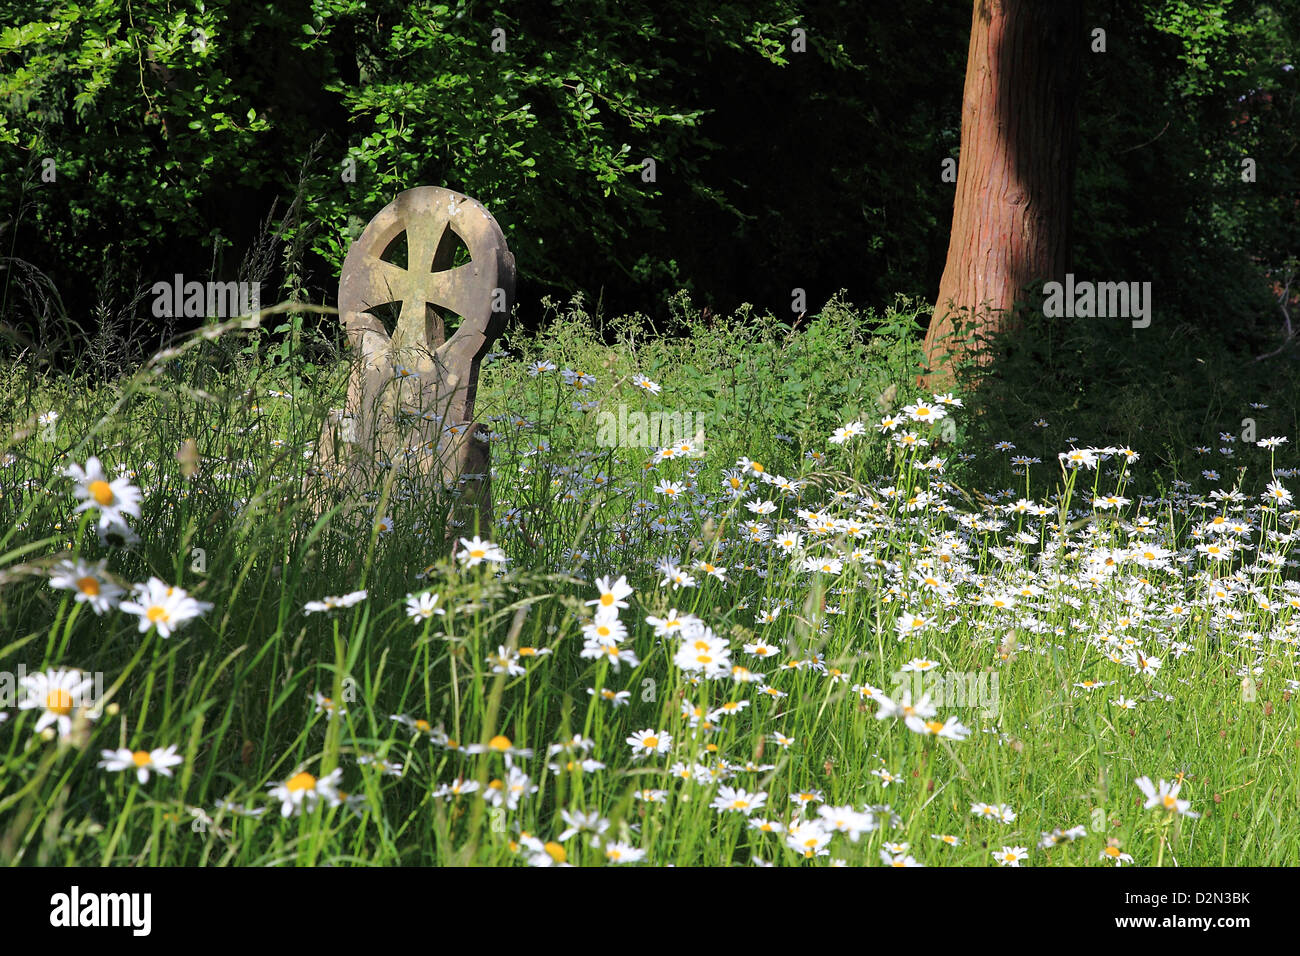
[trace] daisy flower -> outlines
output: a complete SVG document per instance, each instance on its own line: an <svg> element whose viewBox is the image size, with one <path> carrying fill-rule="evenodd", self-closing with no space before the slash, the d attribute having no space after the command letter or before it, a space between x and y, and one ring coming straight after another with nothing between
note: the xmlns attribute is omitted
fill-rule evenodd
<svg viewBox="0 0 1300 956"><path fill-rule="evenodd" d="M652 489L654 493L664 495L670 498L675 498L683 493L683 487L680 483L665 479L663 479Z"/></svg>
<svg viewBox="0 0 1300 956"><path fill-rule="evenodd" d="M936 421L945 417L947 413L943 408L919 401L917 404L906 406L902 409L903 413L916 422L925 422Z"/></svg>
<svg viewBox="0 0 1300 956"><path fill-rule="evenodd" d="M342 768L337 768L324 777L318 778L305 771L299 772L282 783L271 785L270 796L280 801L282 817L287 817L313 809L320 800L325 799L331 806L339 803L338 784L342 775Z"/></svg>
<svg viewBox="0 0 1300 956"><path fill-rule="evenodd" d="M627 629L621 620L611 614L598 613L593 623L583 625L583 631L584 639L604 647L614 647L627 638Z"/></svg>
<svg viewBox="0 0 1300 956"><path fill-rule="evenodd" d="M532 837L521 837L521 844L529 851L528 865L538 867L567 867L572 865L567 862L567 852L561 843L553 841L543 842Z"/></svg>
<svg viewBox="0 0 1300 956"><path fill-rule="evenodd" d="M596 606L602 611L614 611L630 607L624 599L632 594L634 589L628 584L625 576L620 576L616 581L612 580L612 576L606 576L597 580L596 585L600 593L598 598L585 602L585 606Z"/></svg>
<svg viewBox="0 0 1300 956"><path fill-rule="evenodd" d="M601 699L610 704L615 708L630 705L630 699L631 695L630 691L624 690L616 692L607 688L602 688L598 690L594 688L588 688L587 693L592 696L599 695Z"/></svg>
<svg viewBox="0 0 1300 956"><path fill-rule="evenodd" d="M500 753L508 757L516 757L527 758L532 756L533 750L529 748L519 748L514 746L510 738L502 734L494 735L486 744L472 744L465 747L465 752L470 754L493 753Z"/></svg>
<svg viewBox="0 0 1300 956"><path fill-rule="evenodd" d="M1292 501L1292 494L1278 480L1268 483L1266 492L1263 497L1280 505L1289 505Z"/></svg>
<svg viewBox="0 0 1300 956"><path fill-rule="evenodd" d="M336 713L340 715L346 714L346 709L337 706L331 698L322 694L315 690L312 694L312 699L315 706L314 713L319 714L323 713L328 714L332 714Z"/></svg>
<svg viewBox="0 0 1300 956"><path fill-rule="evenodd" d="M1095 468L1097 464L1097 457L1091 450L1072 448L1066 452L1059 453L1058 458L1070 468Z"/></svg>
<svg viewBox="0 0 1300 956"><path fill-rule="evenodd" d="M1132 856L1121 851L1118 845L1111 843L1099 853L1099 860L1106 862L1113 862L1117 867L1126 864L1133 864L1134 860Z"/></svg>
<svg viewBox="0 0 1300 956"><path fill-rule="evenodd" d="M621 864L640 862L644 858L646 850L631 846L624 842L619 841L607 845L604 852L607 860L612 863Z"/></svg>
<svg viewBox="0 0 1300 956"><path fill-rule="evenodd" d="M168 777L172 776L171 768L182 763L184 758L176 754L176 746L172 745L167 747L150 751L142 750L132 751L126 747L115 750L102 750L103 759L97 766L111 772L126 770L135 770L138 781L142 785L148 782L151 770Z"/></svg>
<svg viewBox="0 0 1300 956"><path fill-rule="evenodd" d="M1081 825L1065 830L1057 828L1050 832L1043 832L1038 847L1045 849L1067 843L1086 836L1087 828Z"/></svg>
<svg viewBox="0 0 1300 956"><path fill-rule="evenodd" d="M490 806L499 806L503 804L511 811L518 809L520 802L537 791L539 787L531 782L530 778L518 767L510 766L505 781L493 778L484 792L484 799Z"/></svg>
<svg viewBox="0 0 1300 956"><path fill-rule="evenodd" d="M902 854L892 855L886 850L882 849L879 852L880 859L884 865L896 868L909 868L922 867L925 866L914 859L911 855Z"/></svg>
<svg viewBox="0 0 1300 956"><path fill-rule="evenodd" d="M91 456L83 468L73 463L66 468L65 474L77 483L74 494L84 502L75 509L74 514L93 508L99 508L99 528L106 529L113 525L126 525L125 516L140 518L139 504L141 497L141 491L132 485L126 475L109 482L97 457Z"/></svg>
<svg viewBox="0 0 1300 956"><path fill-rule="evenodd" d="M972 814L983 819L992 819L1007 823L1014 821L1016 815L1007 805L992 805L984 803L972 803L971 808Z"/></svg>
<svg viewBox="0 0 1300 956"><path fill-rule="evenodd" d="M936 736L948 739L963 740L970 736L971 730L958 722L956 717L950 717L945 721L927 720L915 715L905 717L904 723L910 729L919 734Z"/></svg>
<svg viewBox="0 0 1300 956"><path fill-rule="evenodd" d="M522 676L527 672L518 662L518 655L512 650L507 649L504 645L499 645L498 652L494 654L489 654L484 660L492 665L492 673L504 673L510 676Z"/></svg>
<svg viewBox="0 0 1300 956"><path fill-rule="evenodd" d="M390 715L390 719L401 723L419 733L429 735L433 733L433 728L429 721L422 718L414 718L404 714Z"/></svg>
<svg viewBox="0 0 1300 956"><path fill-rule="evenodd" d="M898 703L883 694L875 695L878 700L879 706L875 716L881 720L901 715L905 720L915 718L926 720L936 715L937 710L930 702L929 694L923 694L921 698L913 704L910 689L904 689L900 699Z"/></svg>
<svg viewBox="0 0 1300 956"><path fill-rule="evenodd" d="M908 634L919 633L932 623L932 619L923 615L904 612L895 622L894 626L900 641Z"/></svg>
<svg viewBox="0 0 1300 956"><path fill-rule="evenodd" d="M671 748L672 738L668 733L651 728L639 731L628 737L626 741L633 749L634 758L639 759L649 755L666 753Z"/></svg>
<svg viewBox="0 0 1300 956"><path fill-rule="evenodd" d="M792 823L786 838L787 846L799 853L805 858L829 855L829 851L825 849L831 838L833 831L828 830L819 819Z"/></svg>
<svg viewBox="0 0 1300 956"><path fill-rule="evenodd" d="M479 789L478 781L458 778L450 783L442 785L433 791L432 796L436 798L444 799L449 801L458 796L471 794Z"/></svg>
<svg viewBox="0 0 1300 956"><path fill-rule="evenodd" d="M1190 811L1190 801L1176 799L1183 783L1179 781L1168 783L1161 779L1157 785L1153 785L1150 777L1144 776L1134 781L1147 799L1143 809L1160 807L1171 813L1196 818L1200 814Z"/></svg>
<svg viewBox="0 0 1300 956"><path fill-rule="evenodd" d="M857 811L851 806L822 806L818 807L817 813L826 826L837 832L847 834L851 841L856 843L863 832L870 832L880 828L873 814ZM897 852L903 852L907 847L903 844L903 849Z"/></svg>
<svg viewBox="0 0 1300 956"><path fill-rule="evenodd" d="M730 650L725 639L717 637L712 631L706 630L693 638L686 640L680 647L674 658L674 664L688 673L700 672L704 676L710 678L725 676L730 672L731 662L729 656Z"/></svg>
<svg viewBox="0 0 1300 956"><path fill-rule="evenodd" d="M865 434L866 427L862 421L853 421L836 429L829 440L833 444L843 444L855 437Z"/></svg>
<svg viewBox="0 0 1300 956"><path fill-rule="evenodd" d="M23 677L21 683L24 693L23 698L19 703L20 710L41 708L42 713L34 729L37 734L52 725L56 727L61 738L70 736L73 711L77 710L88 719L94 719L92 693L93 681L76 670L52 669L42 673L37 673Z"/></svg>
<svg viewBox="0 0 1300 956"><path fill-rule="evenodd" d="M609 820L600 816L598 811L585 812L565 809L561 809L561 816L567 828L557 836L558 842L563 843L580 833L587 832L597 835L603 834L608 828L610 824Z"/></svg>
<svg viewBox="0 0 1300 956"><path fill-rule="evenodd" d="M401 762L388 761L377 755L369 754L362 754L357 757L358 765L376 767L382 775L391 776L401 776L404 766Z"/></svg>
<svg viewBox="0 0 1300 956"><path fill-rule="evenodd" d="M429 619L435 615L441 616L445 614L445 609L436 606L440 596L435 593L424 592L418 595L410 594L406 595L406 612L415 624Z"/></svg>
<svg viewBox="0 0 1300 956"><path fill-rule="evenodd" d="M507 559L505 554L499 546L490 541L483 541L476 535L473 539L459 538L462 549L457 556L460 561L468 567L474 567L486 561L497 563L504 563Z"/></svg>
<svg viewBox="0 0 1300 956"><path fill-rule="evenodd" d="M101 560L92 565L78 559L74 561L65 559L60 561L50 575L50 584L53 588L75 591L74 600L78 603L89 603L96 614L100 615L117 606L125 590L107 577L106 570L107 559Z"/></svg>
<svg viewBox="0 0 1300 956"><path fill-rule="evenodd" d="M182 588L168 585L156 577L151 577L147 583L134 585L135 600L121 602L121 610L139 616L139 632L143 633L155 626L160 636L166 638L190 620L200 616L214 607L211 603L198 601L191 597Z"/></svg>
<svg viewBox="0 0 1300 956"><path fill-rule="evenodd" d="M767 794L763 792L750 793L744 790L721 785L711 805L720 812L738 812L747 816L751 813L762 808L767 801Z"/></svg>
<svg viewBox="0 0 1300 956"><path fill-rule="evenodd" d="M662 389L661 385L653 381L643 374L637 374L633 379L633 385L646 391L652 394L659 394Z"/></svg>
<svg viewBox="0 0 1300 956"><path fill-rule="evenodd" d="M1024 847L1013 847L1003 846L1000 851L993 851L992 855L997 862L1002 866L1019 867L1021 861L1027 858L1027 849Z"/></svg>
<svg viewBox="0 0 1300 956"><path fill-rule="evenodd" d="M309 614L314 612L331 611L336 609L349 607L354 605L367 597L367 590L364 589L340 596L327 596L323 600L307 602L304 606L304 612Z"/></svg>

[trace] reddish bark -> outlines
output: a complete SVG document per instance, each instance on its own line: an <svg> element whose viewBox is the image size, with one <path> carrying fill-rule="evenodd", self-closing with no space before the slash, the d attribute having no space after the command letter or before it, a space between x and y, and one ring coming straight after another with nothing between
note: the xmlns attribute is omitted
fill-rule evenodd
<svg viewBox="0 0 1300 956"><path fill-rule="evenodd" d="M949 248L935 309L924 345L932 385L951 382L952 361L969 356L986 363L976 341L954 339L955 318L961 319L962 335L1010 328L1014 320L1013 307L1032 281L1059 278L1068 270L1073 180L1077 145L1077 115L1082 53L1090 40L1083 28L1082 0L975 0L964 92L959 165Z"/></svg>

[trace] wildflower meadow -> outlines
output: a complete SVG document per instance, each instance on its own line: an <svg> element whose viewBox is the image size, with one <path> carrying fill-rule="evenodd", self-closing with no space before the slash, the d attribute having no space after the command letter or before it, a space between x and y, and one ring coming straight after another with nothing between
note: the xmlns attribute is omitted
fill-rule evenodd
<svg viewBox="0 0 1300 956"><path fill-rule="evenodd" d="M1166 866L1299 863L1296 698L1300 625L1294 420L1245 442L1233 433L1206 434L1200 474L1162 475L1146 448L1101 445L1041 417L995 442L975 438L978 413L960 391L919 390L900 375L906 359L859 335L852 309L835 302L798 338L741 315L732 329L654 341L601 341L580 309L552 313L554 334L511 333L483 369L479 407L491 453L495 522L487 528L450 525L447 490L414 482L401 460L381 463L371 490L314 505L311 462L326 383L237 352L241 329L217 329L157 355L130 379L103 385L9 380L10 436L0 466L7 519L0 544L0 860L7 864L143 865ZM651 445L602 437L600 412L622 407L625 420L689 410L698 429ZM789 381L828 382L789 403Z"/></svg>

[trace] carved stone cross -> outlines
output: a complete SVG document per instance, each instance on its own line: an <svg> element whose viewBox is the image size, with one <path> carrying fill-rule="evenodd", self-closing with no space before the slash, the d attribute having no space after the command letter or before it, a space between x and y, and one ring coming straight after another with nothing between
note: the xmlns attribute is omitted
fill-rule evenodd
<svg viewBox="0 0 1300 956"><path fill-rule="evenodd" d="M491 517L488 446L477 437L481 426L473 420L480 361L503 330L514 296L515 264L498 223L481 204L461 194L439 187L419 187L404 191L374 217L346 255L341 273L337 306L355 356L345 408L331 412L317 448L317 468L334 478L373 475L377 463L436 478L459 499L454 514L468 525L465 531L490 534ZM409 256L405 269L381 257L404 231ZM373 309L400 302L400 315L391 336ZM462 317L450 339L437 306ZM456 265L456 253L463 243L469 260Z"/></svg>

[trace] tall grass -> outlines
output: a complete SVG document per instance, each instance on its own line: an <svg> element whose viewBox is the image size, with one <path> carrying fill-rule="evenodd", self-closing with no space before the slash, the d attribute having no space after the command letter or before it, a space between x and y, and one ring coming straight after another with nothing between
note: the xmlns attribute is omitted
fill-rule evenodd
<svg viewBox="0 0 1300 956"><path fill-rule="evenodd" d="M553 305L542 333L513 332L483 371L478 414L491 425L496 528L485 531L507 560L474 562L439 500L400 480L378 480L372 494L313 502L303 482L326 409L339 403L345 368L315 374L241 350L238 323L196 337L125 379L48 378L11 366L0 407L19 410L0 467L0 669L12 675L0 730L0 859L7 863L139 865L758 864L1097 865L1296 864L1300 837L1286 822L1297 807L1295 510L1284 497L1293 447L1236 446L1255 483L1233 490L1234 469L1124 501L1149 460L1109 446L1076 468L1057 460L1070 447L1041 431L1017 435L1014 453L968 443L970 410L915 391L914 313L870 317L836 300L799 332L746 312L711 325L683 304L673 335L643 335L638 319L599 326L580 304ZM166 636L119 606L97 615L83 592L50 586L61 561L107 562L103 581L127 590L154 577L212 606ZM98 507L80 511L66 467L95 457L144 493L129 535L97 533ZM48 707L18 708L18 667L30 674L63 667L102 677L103 698L68 709L69 731L33 729ZM704 412L706 427L665 459L662 448L600 445L603 413ZM182 760L169 776L106 770L104 751L172 748ZM1169 807L1146 808L1141 777L1182 785ZM598 602L624 575L631 590L615 626ZM1011 473L1015 487L981 487L981 476ZM597 623L616 629L604 650L593 637ZM865 426L843 442L831 440L850 421Z"/></svg>

